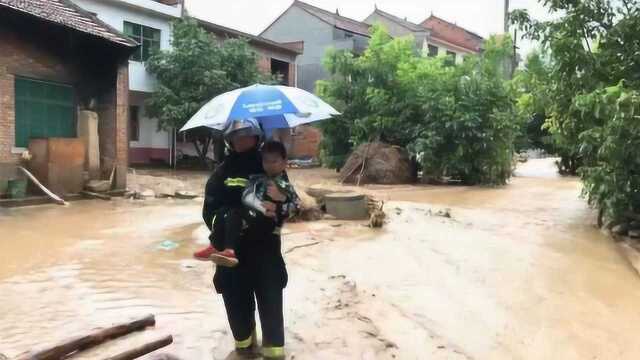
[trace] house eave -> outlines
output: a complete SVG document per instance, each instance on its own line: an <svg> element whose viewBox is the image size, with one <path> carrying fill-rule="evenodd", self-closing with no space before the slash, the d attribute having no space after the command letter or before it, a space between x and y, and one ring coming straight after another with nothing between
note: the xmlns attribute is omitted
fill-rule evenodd
<svg viewBox="0 0 640 360"><path fill-rule="evenodd" d="M161 17L169 19L176 19L182 17L182 11L181 6L184 5L173 6L159 3L149 0L103 0L115 3L127 8L136 10L144 13Z"/></svg>

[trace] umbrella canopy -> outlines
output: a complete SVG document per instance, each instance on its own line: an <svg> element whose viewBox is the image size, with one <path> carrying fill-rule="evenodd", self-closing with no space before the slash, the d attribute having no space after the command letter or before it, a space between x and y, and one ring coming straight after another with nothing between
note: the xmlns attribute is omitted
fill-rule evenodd
<svg viewBox="0 0 640 360"><path fill-rule="evenodd" d="M329 118L340 113L328 104L316 96L301 89L284 86L273 86L256 84L248 87L234 90L220 95L212 99L199 110L179 131L183 131L197 127L204 126L222 131L230 121L238 119L256 118L265 130L280 128L289 128Z"/></svg>

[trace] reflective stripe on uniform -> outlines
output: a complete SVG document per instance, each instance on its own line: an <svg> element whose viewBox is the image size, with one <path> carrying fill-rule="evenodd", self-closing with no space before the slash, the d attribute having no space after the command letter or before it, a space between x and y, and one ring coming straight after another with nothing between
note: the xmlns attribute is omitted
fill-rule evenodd
<svg viewBox="0 0 640 360"><path fill-rule="evenodd" d="M213 232L215 222L217 215L217 214L213 216L211 223L211 228Z"/></svg>
<svg viewBox="0 0 640 360"><path fill-rule="evenodd" d="M231 187L246 187L249 183L248 179L244 178L227 178L224 182L226 186Z"/></svg>
<svg viewBox="0 0 640 360"><path fill-rule="evenodd" d="M262 354L264 357L271 358L280 357L284 357L285 355L284 347L264 347L262 350Z"/></svg>
<svg viewBox="0 0 640 360"><path fill-rule="evenodd" d="M250 336L246 339L241 341L235 341L235 347L238 349L245 349L251 346L252 344L252 336Z"/></svg>

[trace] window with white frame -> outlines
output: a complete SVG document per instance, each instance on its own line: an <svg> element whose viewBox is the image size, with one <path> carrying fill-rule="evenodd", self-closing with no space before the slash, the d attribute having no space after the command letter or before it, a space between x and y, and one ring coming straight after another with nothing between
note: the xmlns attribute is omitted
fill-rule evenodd
<svg viewBox="0 0 640 360"><path fill-rule="evenodd" d="M131 38L140 44L140 45L132 55L130 59L134 61L144 61L148 60L152 53L160 49L161 31L158 29L125 21L124 24L124 33Z"/></svg>

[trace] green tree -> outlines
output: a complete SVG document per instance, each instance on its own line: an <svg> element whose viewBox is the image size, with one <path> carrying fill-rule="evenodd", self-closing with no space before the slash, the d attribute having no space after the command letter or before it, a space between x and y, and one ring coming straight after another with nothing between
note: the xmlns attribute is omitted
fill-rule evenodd
<svg viewBox="0 0 640 360"><path fill-rule="evenodd" d="M583 192L591 204L601 209L606 218L618 221L625 218L629 213L640 213L640 91L632 90L621 83L617 85L597 90L590 94L577 96L576 105L581 112L590 117L595 117L598 124L580 134L580 150L586 161L579 172L584 182Z"/></svg>
<svg viewBox="0 0 640 360"><path fill-rule="evenodd" d="M514 137L518 130L515 103L506 84L504 68L512 49L510 39L491 38L488 42L484 54L478 57L468 56L463 64L455 66L446 65L446 58L426 58L418 55L412 38L391 38L383 28L374 26L368 48L360 58L344 51L330 51L325 60L325 65L332 78L318 83L319 94L343 112L339 118L322 123L324 133L323 152L325 163L338 167L354 146L369 141L378 140L407 148L422 159L423 175L428 178L453 177L468 183L503 184L511 174Z"/></svg>
<svg viewBox="0 0 640 360"><path fill-rule="evenodd" d="M640 2L629 0L612 1L596 0L573 1L569 0L545 0L541 2L562 16L551 21L540 22L530 18L524 10L512 13L512 20L524 30L529 38L541 41L544 47L549 49L551 58L550 69L546 91L546 124L552 135L561 160L562 170L580 174L585 184L584 192L591 204L601 209L603 214L615 221L623 220L625 214L640 211L638 171L637 162L640 157L640 151L637 146L640 136L638 129L638 92L640 88L640 42L636 33L640 27Z"/></svg>
<svg viewBox="0 0 640 360"><path fill-rule="evenodd" d="M192 18L184 18L173 22L172 50L156 52L148 61L146 65L149 72L156 76L158 83L157 89L146 103L149 116L157 118L159 127L167 130L182 127L207 101L224 92L265 80L257 70L256 55L244 39L229 39L219 43ZM211 144L217 139L219 144L223 144L213 131L203 128L191 130L187 134L203 162L206 162L206 155Z"/></svg>
<svg viewBox="0 0 640 360"><path fill-rule="evenodd" d="M365 104L362 100L363 94L363 87L356 84L362 76L361 72L357 69L355 57L350 52L329 50L324 61L325 67L331 75L331 81L317 81L317 92L337 109L341 115L318 124L323 132L323 136L321 144L321 156L324 166L338 169L342 167L353 146L351 135L352 124L357 117L365 111Z"/></svg>
<svg viewBox="0 0 640 360"><path fill-rule="evenodd" d="M640 42L637 37L640 26L640 2L629 0L612 1L596 0L575 1L567 0L543 0L543 4L562 15L555 20L542 22L531 19L524 10L512 13L512 20L524 30L529 38L541 41L544 47L549 49L551 58L545 96L531 95L535 98L545 98L546 124L552 134L555 146L561 157L562 171L580 174L584 183L584 194L592 205L598 207L603 215L615 221L622 221L628 213L640 212L640 183L638 162L640 158L640 134L638 126L638 95L640 88Z"/></svg>
<svg viewBox="0 0 640 360"><path fill-rule="evenodd" d="M356 58L353 54L347 51L329 50L325 58L325 66L331 76L331 80L317 82L318 93L341 111L342 115L334 120L321 123L324 135L322 146L324 164L333 167L341 167L353 147L368 141L379 140L398 145L405 146L412 141L411 127L408 123L413 119L405 107L398 100L402 89L397 78L398 68L416 56L413 40L409 38L393 39L380 26L374 26L368 48L362 56Z"/></svg>
<svg viewBox="0 0 640 360"><path fill-rule="evenodd" d="M517 70L511 83L512 91L514 91L517 99L517 105L521 116L526 119L520 138L517 142L518 150L523 149L534 148L541 149L550 154L555 154L556 152L551 134L545 124L552 99L550 96L550 84L551 64L548 54L539 51L535 51L528 55L524 68Z"/></svg>
<svg viewBox="0 0 640 360"><path fill-rule="evenodd" d="M636 1L624 0L615 2L600 0L575 1L571 0L543 0L542 3L554 12L559 12L563 14L560 18L548 21L538 21L530 18L526 11L520 10L511 13L512 21L521 27L529 38L540 41L544 47L549 49L553 61L550 68L550 81L547 94L553 101L548 104L547 113L548 117L546 125L553 136L557 152L561 157L560 170L566 173L575 174L584 161L579 149L579 135L593 126L595 119L582 116L575 103L576 95L592 92L603 87L616 84L622 79L626 79L632 87L636 87L639 80L640 63L637 57L638 49L637 30L640 25L639 14L640 5Z"/></svg>
<svg viewBox="0 0 640 360"><path fill-rule="evenodd" d="M458 179L467 184L503 184L510 178L512 171L515 139L519 131L521 119L516 112L515 101L510 92L506 77L505 65L510 59L512 43L509 37L491 37L485 44L485 51L482 56L468 57L463 64L453 68L444 66L440 61L431 59L418 59L416 69L408 67L404 69L410 91L415 97L414 102L422 106L422 117L415 131L419 136L412 146L415 152L422 155L423 175L436 178L446 176Z"/></svg>

